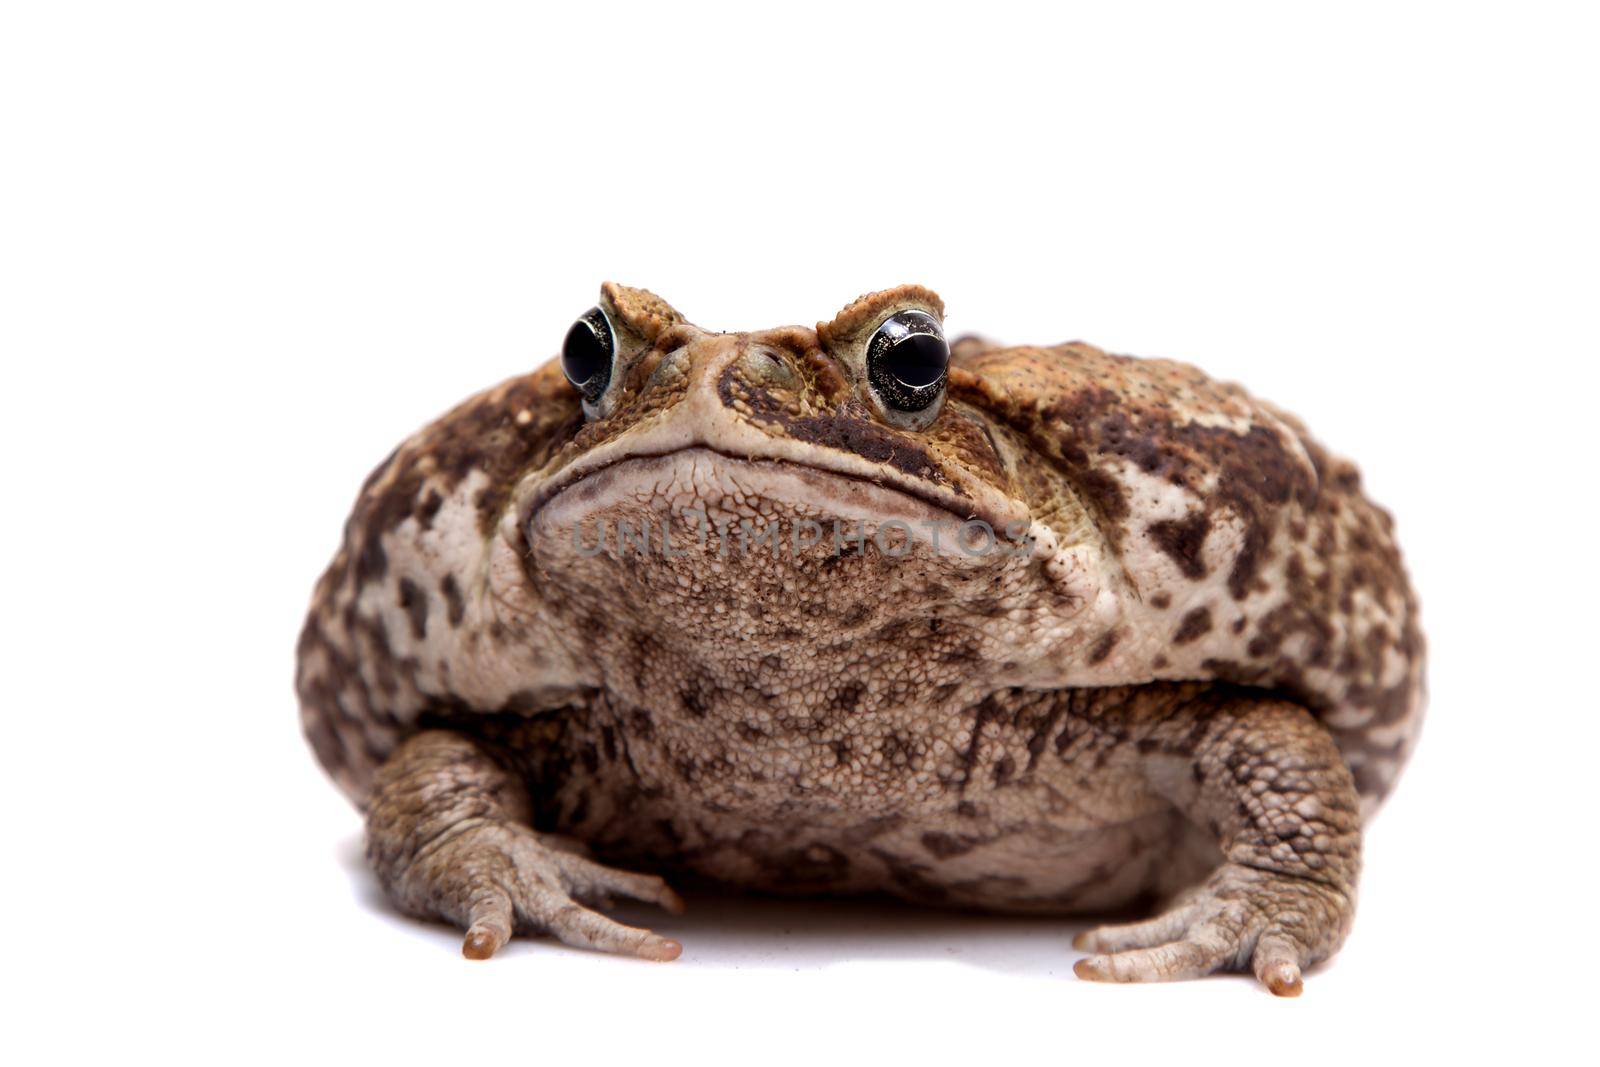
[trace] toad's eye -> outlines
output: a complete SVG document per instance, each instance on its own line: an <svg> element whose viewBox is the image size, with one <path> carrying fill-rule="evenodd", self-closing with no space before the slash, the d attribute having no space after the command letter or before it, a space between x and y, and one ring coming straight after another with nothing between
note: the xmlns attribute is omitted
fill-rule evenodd
<svg viewBox="0 0 1600 1067"><path fill-rule="evenodd" d="M925 411L938 400L944 389L949 359L949 351L939 323L933 316L919 310L904 310L888 318L873 335L866 348L866 365L871 386L883 405L892 410L909 413Z"/></svg>
<svg viewBox="0 0 1600 1067"><path fill-rule="evenodd" d="M569 382L580 391L586 401L593 405L604 393L612 375L612 358L615 346L613 333L608 319L599 307L590 309L574 323L567 333L562 349L562 369Z"/></svg>

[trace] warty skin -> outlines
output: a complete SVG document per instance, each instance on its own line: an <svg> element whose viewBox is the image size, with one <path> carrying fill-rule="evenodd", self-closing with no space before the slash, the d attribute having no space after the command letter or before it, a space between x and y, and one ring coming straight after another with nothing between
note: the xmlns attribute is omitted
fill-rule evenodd
<svg viewBox="0 0 1600 1067"><path fill-rule="evenodd" d="M875 339L895 315L943 319L940 298L916 285L864 296L823 325L726 334L700 330L651 293L607 284L598 305L614 335L608 387L587 401L553 362L473 397L403 443L368 479L315 596L300 642L297 678L304 729L322 765L367 816L369 857L391 898L405 911L465 928L467 956L487 957L517 931L663 960L678 955L677 941L606 918L603 904L620 895L682 908L663 876L789 893L881 892L937 905L1069 914L1153 909L1156 917L1083 934L1080 977L1131 982L1252 969L1274 993L1299 993L1302 970L1336 952L1353 919L1362 827L1392 786L1415 741L1423 707L1423 638L1388 514L1365 499L1355 467L1323 449L1294 418L1185 364L1113 356L1086 344L1004 348L970 338L954 343L938 402L910 414L886 401L869 371ZM770 534L753 549L703 535L707 528ZM995 533L994 552L963 548L978 522ZM857 531L856 540L804 542L811 527ZM648 526L658 535L647 551L615 534Z"/></svg>

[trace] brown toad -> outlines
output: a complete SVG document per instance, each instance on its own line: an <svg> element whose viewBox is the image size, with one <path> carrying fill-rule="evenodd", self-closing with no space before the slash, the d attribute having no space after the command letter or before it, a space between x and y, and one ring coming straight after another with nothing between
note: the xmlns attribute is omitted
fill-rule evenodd
<svg viewBox="0 0 1600 1067"><path fill-rule="evenodd" d="M783 893L887 892L914 901L1002 910L1098 913L1172 900L1155 918L1083 934L1079 976L1126 982L1250 968L1276 993L1298 993L1303 969L1337 950L1352 922L1363 823L1391 787L1415 740L1422 708L1423 641L1388 515L1363 497L1356 469L1315 443L1297 420L1184 364L1112 356L1086 344L1001 348L971 338L945 345L940 298L914 285L865 296L819 327L718 334L695 327L652 293L606 284L599 304L572 326L560 359L472 398L405 442L367 479L299 640L298 684L304 728L322 764L366 814L369 856L389 895L404 911L461 925L468 957L488 957L518 929L659 960L678 956L678 943L591 911L617 895L681 907L662 878L623 867Z"/></svg>

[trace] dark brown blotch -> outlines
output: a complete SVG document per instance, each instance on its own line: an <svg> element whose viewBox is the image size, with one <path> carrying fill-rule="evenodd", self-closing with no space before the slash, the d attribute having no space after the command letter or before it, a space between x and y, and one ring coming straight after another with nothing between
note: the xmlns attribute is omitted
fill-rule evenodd
<svg viewBox="0 0 1600 1067"><path fill-rule="evenodd" d="M830 706L836 710L845 713L854 712L858 707L865 690L865 685L858 681L852 681L842 686L830 702Z"/></svg>
<svg viewBox="0 0 1600 1067"><path fill-rule="evenodd" d="M425 637L429 608L428 597L419 586L408 578L400 578L398 585L398 603L407 614L413 634L419 640Z"/></svg>
<svg viewBox="0 0 1600 1067"><path fill-rule="evenodd" d="M1196 580L1203 578L1208 573L1202 558L1203 545L1211 527L1211 519L1205 511L1197 510L1181 520L1165 520L1149 525L1147 533L1159 548L1176 563L1185 577Z"/></svg>
<svg viewBox="0 0 1600 1067"><path fill-rule="evenodd" d="M1206 607L1200 607L1186 613L1172 639L1174 643L1180 645L1192 642L1210 631L1214 627L1210 610Z"/></svg>
<svg viewBox="0 0 1600 1067"><path fill-rule="evenodd" d="M464 618L465 608L464 600L457 582L453 574L446 574L440 584L441 593L445 599L447 610L447 618L452 628L459 627Z"/></svg>
<svg viewBox="0 0 1600 1067"><path fill-rule="evenodd" d="M1120 630L1113 629L1108 631L1099 638L1091 649L1087 661L1091 665L1096 665L1107 659L1120 639Z"/></svg>
<svg viewBox="0 0 1600 1067"><path fill-rule="evenodd" d="M971 851L978 842L972 838L943 832L931 831L922 835L921 843L928 852L939 859L947 859Z"/></svg>

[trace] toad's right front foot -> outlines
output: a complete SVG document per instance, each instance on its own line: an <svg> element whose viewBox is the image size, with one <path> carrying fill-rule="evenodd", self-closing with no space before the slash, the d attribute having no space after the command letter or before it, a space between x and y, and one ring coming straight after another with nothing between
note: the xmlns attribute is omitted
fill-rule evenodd
<svg viewBox="0 0 1600 1067"><path fill-rule="evenodd" d="M517 931L551 934L566 944L664 961L676 959L682 951L679 942L613 920L577 902L605 905L616 895L657 904L674 914L683 912L682 899L659 877L615 870L579 855L549 846L530 828L507 822L486 822L464 827L419 856L389 885L390 896L407 912L452 921L467 930L462 951L470 959L487 959Z"/></svg>
<svg viewBox="0 0 1600 1067"><path fill-rule="evenodd" d="M551 934L566 944L667 962L680 956L681 944L647 930L623 925L583 905L606 906L614 895L654 903L675 914L683 912L683 900L659 877L611 869L580 854L562 839L537 833L512 817L520 789L468 740L439 730L414 736L397 750L379 773L368 809L367 854L392 901L409 914L453 922L466 931L462 954L473 959L488 959L516 932Z"/></svg>

